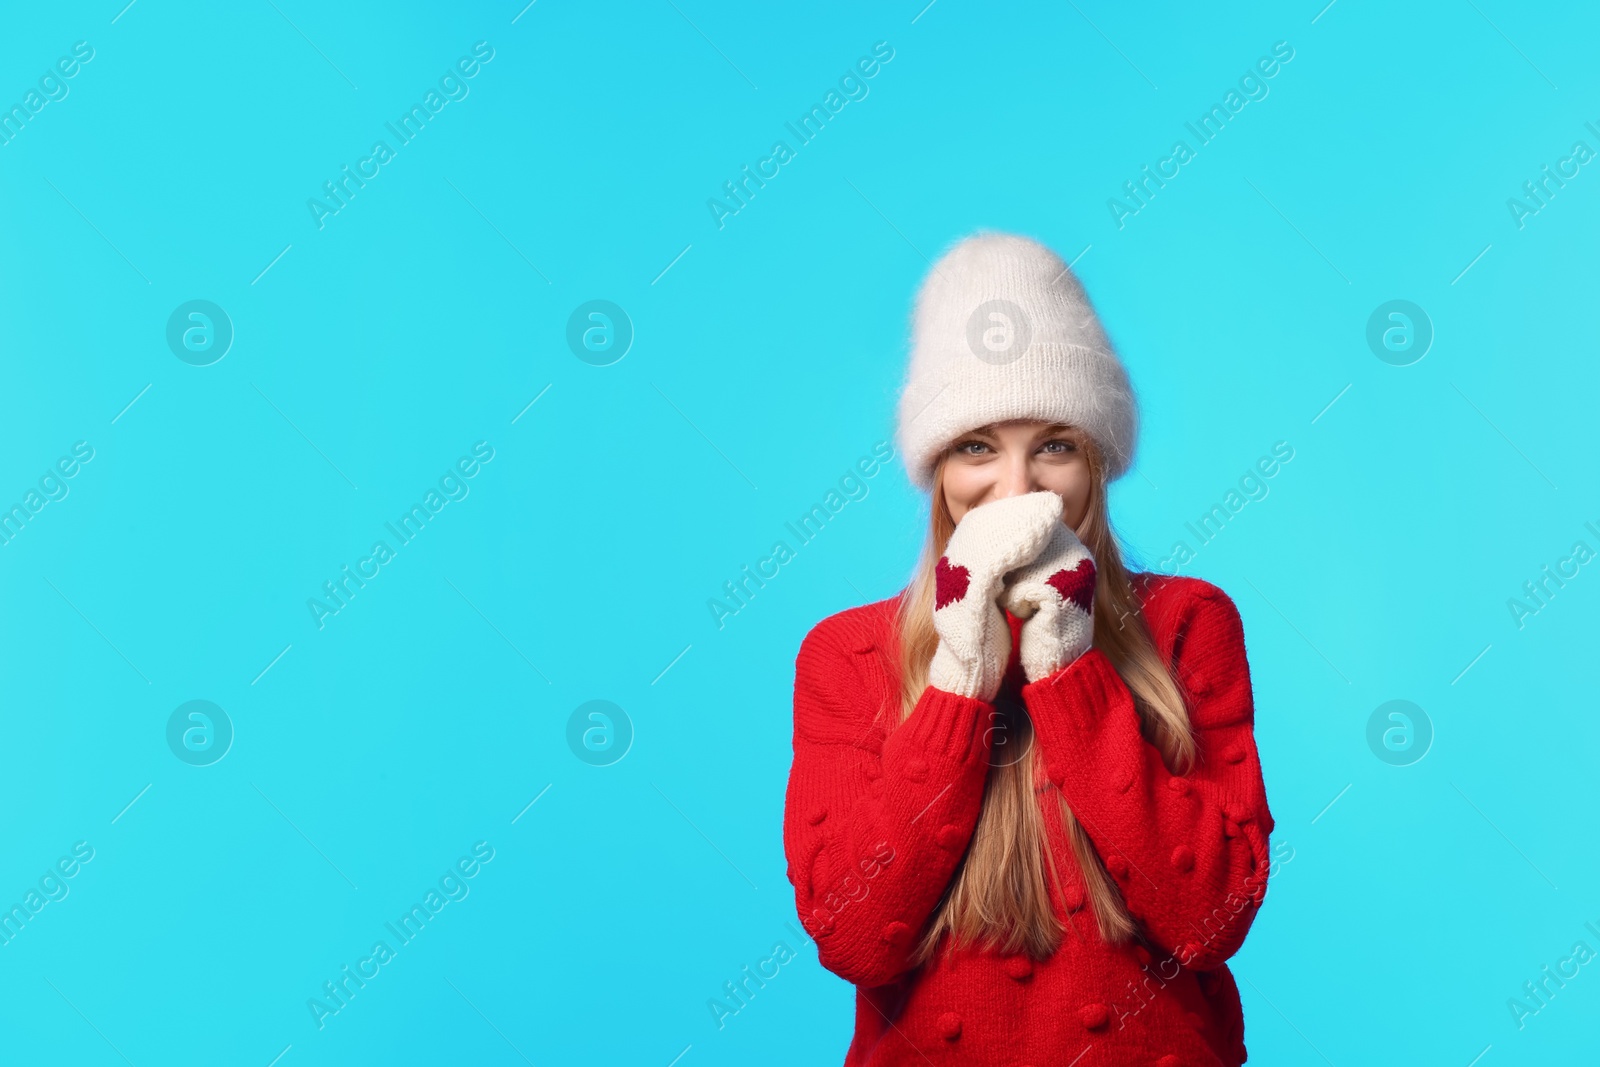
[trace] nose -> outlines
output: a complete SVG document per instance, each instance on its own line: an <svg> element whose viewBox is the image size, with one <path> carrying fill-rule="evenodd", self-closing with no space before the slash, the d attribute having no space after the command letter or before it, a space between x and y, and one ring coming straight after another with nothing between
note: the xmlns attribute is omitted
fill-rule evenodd
<svg viewBox="0 0 1600 1067"><path fill-rule="evenodd" d="M1007 455L998 474L994 490L996 499L1025 495L1039 490L1039 486L1027 454L1019 451Z"/></svg>

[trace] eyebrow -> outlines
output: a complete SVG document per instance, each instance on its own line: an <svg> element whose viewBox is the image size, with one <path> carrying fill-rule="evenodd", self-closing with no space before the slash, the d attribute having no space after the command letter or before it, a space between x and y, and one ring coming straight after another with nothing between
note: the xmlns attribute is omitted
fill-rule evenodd
<svg viewBox="0 0 1600 1067"><path fill-rule="evenodd" d="M1036 439L1059 434L1073 432L1073 428L1066 424L1054 423L1042 429L1035 435ZM971 429L963 436L976 435L993 438L997 427L995 423Z"/></svg>

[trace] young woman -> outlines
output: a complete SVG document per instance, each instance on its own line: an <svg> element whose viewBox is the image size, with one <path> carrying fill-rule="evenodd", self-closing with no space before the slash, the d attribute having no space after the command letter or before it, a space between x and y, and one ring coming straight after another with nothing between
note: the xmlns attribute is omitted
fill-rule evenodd
<svg viewBox="0 0 1600 1067"><path fill-rule="evenodd" d="M783 838L799 914L826 968L857 985L855 1032L845 1067L911 1064L1217 1067L1246 1061L1239 993L1225 961L1238 950L1265 895L1272 824L1253 735L1253 698L1239 612L1226 593L1199 578L1127 572L1107 512L1107 485L1131 466L1138 414L1125 372L1077 280L1055 254L1027 238L988 234L962 241L933 267L919 294L898 435L910 476L930 493L931 526L918 569L899 596L834 614L805 637L796 660L793 763L786 798Z"/></svg>

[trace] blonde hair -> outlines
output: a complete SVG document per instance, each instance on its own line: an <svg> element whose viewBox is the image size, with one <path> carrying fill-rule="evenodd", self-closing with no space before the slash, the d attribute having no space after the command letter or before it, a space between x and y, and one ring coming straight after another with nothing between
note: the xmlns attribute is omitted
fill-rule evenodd
<svg viewBox="0 0 1600 1067"><path fill-rule="evenodd" d="M1062 883L1055 857L1047 847L1044 814L1036 789L1045 783L1043 762L1025 706L1002 697L995 707L1000 729L995 731L980 817L968 848L912 956L916 964L929 959L943 934L950 933L950 948L978 943L1008 954L1023 950L1036 959L1046 958L1058 947L1064 927L1052 910L1045 880L1046 864L1059 893ZM1059 426L1086 453L1092 477L1086 515L1075 531L1096 562L1093 647L1101 649L1131 690L1145 740L1155 745L1172 773L1184 773L1195 761L1196 747L1182 693L1150 637L1108 516L1102 454L1089 435L1074 426ZM912 578L897 607L901 688L899 713L891 730L911 714L928 683L928 667L939 639L933 625L935 567L956 527L942 492L947 448L934 469L929 535ZM1059 790L1051 788L1059 808L1101 937L1115 944L1142 936L1088 835L1074 817Z"/></svg>

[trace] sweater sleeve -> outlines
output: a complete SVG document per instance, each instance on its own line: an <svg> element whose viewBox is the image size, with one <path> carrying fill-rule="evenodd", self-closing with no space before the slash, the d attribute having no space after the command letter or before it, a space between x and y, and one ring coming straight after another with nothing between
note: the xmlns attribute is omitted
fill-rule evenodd
<svg viewBox="0 0 1600 1067"><path fill-rule="evenodd" d="M1130 690L1104 653L1095 647L1052 675L1025 686L1023 693L1049 773L1112 874L1132 915L1141 922L1148 936L1185 966L1209 971L1237 952L1264 897L1269 866L1268 837L1273 828L1253 732L1253 697L1240 616L1233 601L1209 583L1178 606L1174 672L1185 691L1199 758L1187 775L1170 774L1158 749L1144 738Z"/></svg>
<svg viewBox="0 0 1600 1067"><path fill-rule="evenodd" d="M977 824L989 762L986 732L993 710L988 703L928 687L907 719L884 737L885 726L874 722L880 700L898 697L863 683L860 655L850 637L824 622L805 637L795 664L793 759L785 801L783 837L798 912L824 967L862 988L887 984L911 969L908 956L949 882Z"/></svg>

